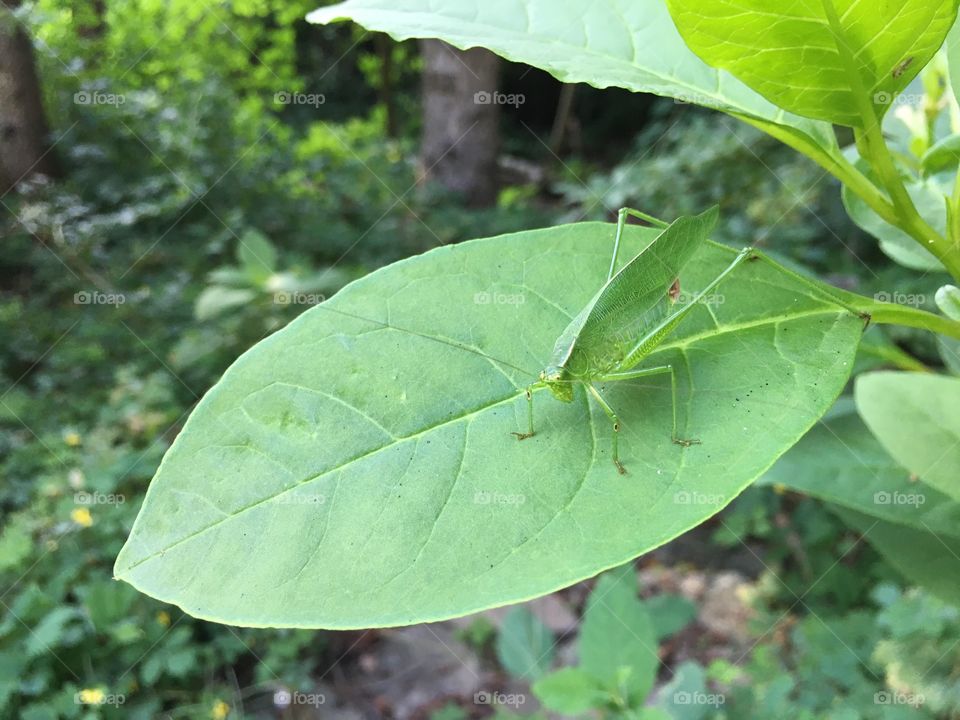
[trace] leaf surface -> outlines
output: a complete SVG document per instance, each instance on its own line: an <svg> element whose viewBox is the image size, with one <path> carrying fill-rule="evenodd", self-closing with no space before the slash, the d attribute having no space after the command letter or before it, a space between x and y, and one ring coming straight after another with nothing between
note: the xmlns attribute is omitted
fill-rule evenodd
<svg viewBox="0 0 960 720"><path fill-rule="evenodd" d="M930 485L955 499L960 499L960 379L924 373L876 372L858 376L855 394L858 409L866 424L887 450L899 463Z"/></svg>
<svg viewBox="0 0 960 720"><path fill-rule="evenodd" d="M864 0L809 0L774 3L762 0L667 0L667 4L685 42L710 65L725 69L773 103L802 116L855 127L864 126L858 96L864 94L880 117L889 108L895 94L903 90L939 49L957 16L957 0L913 0L868 2ZM830 3L840 24L835 30L825 6Z"/></svg>

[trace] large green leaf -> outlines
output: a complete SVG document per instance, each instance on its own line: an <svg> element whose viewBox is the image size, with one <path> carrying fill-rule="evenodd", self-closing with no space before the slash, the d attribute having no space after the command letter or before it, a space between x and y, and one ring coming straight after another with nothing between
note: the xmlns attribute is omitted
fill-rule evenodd
<svg viewBox="0 0 960 720"><path fill-rule="evenodd" d="M960 539L954 536L894 523L878 520L868 515L844 508L837 507L833 511L848 524L863 534L865 539L895 568L911 582L922 586L947 602L960 605Z"/></svg>
<svg viewBox="0 0 960 720"><path fill-rule="evenodd" d="M632 563L601 576L588 600L578 641L580 668L603 684L607 689L618 694L631 706L640 706L653 685L659 663L657 639L651 617L643 603L637 598L637 578Z"/></svg>
<svg viewBox="0 0 960 720"><path fill-rule="evenodd" d="M912 526L916 529L960 537L960 504L929 485L910 476L909 472L894 461L857 415L852 402L841 402L834 410L778 461L762 480L763 484L777 483L788 488L890 523Z"/></svg>
<svg viewBox="0 0 960 720"><path fill-rule="evenodd" d="M805 2L771 3L767 0L666 0L681 34L691 48L709 64L727 70L775 104L799 115L855 127L864 125L857 93L865 93L868 100L882 113L939 49L957 16L957 0L911 0L868 2L861 0L809 0ZM832 4L840 24L835 34L825 5Z"/></svg>
<svg viewBox="0 0 960 720"><path fill-rule="evenodd" d="M509 435L526 421L524 389L547 360L555 339L606 278L614 226L584 223L447 246L383 269L351 284L242 356L199 404L159 467L115 570L116 576L197 616L234 624L343 628L394 625L446 618L547 593L622 563L681 534L721 509L803 435L834 401L850 373L863 320L819 298L763 261L742 264L718 290L713 304L696 308L645 363L675 365L679 388L679 430L703 443L685 449L671 442L670 378L615 383L602 390L623 420L619 452L630 474L619 476L610 458L610 422L579 389L572 404L559 403L546 392L535 395L538 435L520 443ZM686 267L681 278L685 292L701 288L731 262L735 252L709 243ZM630 227L625 234L625 261L652 239L654 230Z"/></svg>
<svg viewBox="0 0 960 720"><path fill-rule="evenodd" d="M837 152L835 135L828 125L786 113L728 74L706 65L684 44L662 0L429 0L351 0L316 10L307 17L310 22L321 23L350 19L369 29L386 32L398 40L413 38L439 38L459 48L485 47L506 58L544 69L565 82L582 82L601 88L613 86L660 95L749 117L763 124L779 125L789 135L803 136L815 146L832 154Z"/></svg>
<svg viewBox="0 0 960 720"><path fill-rule="evenodd" d="M956 499L960 499L960 379L923 373L877 372L858 376L855 393L858 410L871 431L898 462L933 487Z"/></svg>

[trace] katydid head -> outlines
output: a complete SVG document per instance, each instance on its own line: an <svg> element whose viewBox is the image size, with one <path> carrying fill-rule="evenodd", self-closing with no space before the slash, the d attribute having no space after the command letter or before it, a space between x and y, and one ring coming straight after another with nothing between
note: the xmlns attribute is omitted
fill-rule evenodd
<svg viewBox="0 0 960 720"><path fill-rule="evenodd" d="M562 367L554 365L549 365L539 375L540 381L546 385L554 396L554 397L563 402L572 402L574 397L572 384L566 369Z"/></svg>

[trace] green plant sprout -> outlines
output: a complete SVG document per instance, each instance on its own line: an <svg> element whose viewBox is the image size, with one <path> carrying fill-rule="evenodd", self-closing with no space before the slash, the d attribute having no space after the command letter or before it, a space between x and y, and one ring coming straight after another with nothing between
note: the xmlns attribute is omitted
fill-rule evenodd
<svg viewBox="0 0 960 720"><path fill-rule="evenodd" d="M619 458L618 437L621 426L619 418L594 384L631 380L669 373L671 379L672 439L675 444L687 447L698 444L700 440L679 438L677 432L677 389L674 369L670 364L637 369L637 365L655 350L696 306L745 261L764 260L781 272L802 283L818 294L869 322L870 317L823 290L809 280L780 266L752 247L744 247L732 262L687 303L680 302L679 274L715 227L720 212L716 206L699 215L682 217L669 224L632 208L622 208L619 212L612 259L606 282L557 339L551 360L526 392L528 404L528 431L512 433L521 441L535 435L533 415L533 391L547 387L554 397L563 402L573 402L575 384L582 384L612 422L612 460L620 474L627 472ZM616 273L623 229L630 214L663 229L653 241Z"/></svg>

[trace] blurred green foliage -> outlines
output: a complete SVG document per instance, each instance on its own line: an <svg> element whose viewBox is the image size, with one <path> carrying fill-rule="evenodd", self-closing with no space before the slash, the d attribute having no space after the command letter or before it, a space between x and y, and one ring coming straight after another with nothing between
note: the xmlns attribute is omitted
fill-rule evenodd
<svg viewBox="0 0 960 720"><path fill-rule="evenodd" d="M101 20L92 4L37 0L21 12L36 42L45 96L65 176L55 184L34 182L0 205L0 326L16 328L0 347L0 718L273 717L277 690L309 691L341 654L336 636L316 632L239 629L199 621L111 580L111 567L153 473L194 403L241 352L350 280L385 263L447 243L571 219L604 217L623 204L669 218L721 202L725 207L724 242L759 244L863 291L896 288L921 295L938 284L891 266L844 214L836 186L811 164L767 138L724 118L667 102L659 103L623 160L607 168L585 158L566 158L549 187L509 186L494 209L467 212L448 194L416 184L417 58L413 44L386 44L394 70L398 134L387 137L380 54L374 40L349 27L316 28L300 20L317 2L142 0L108 4ZM719 555L748 542L761 548L768 571L757 585L758 635L775 624L738 668L715 666L673 680L727 693L726 717L896 718L958 713L958 612L917 591L897 591L875 553L814 501L755 488L724 514L712 540ZM677 599L647 602L661 641L691 621L693 609ZM893 337L926 361L937 362L937 349L905 330ZM924 695L922 715L902 703L874 703L878 692ZM480 623L466 634L492 661L492 628ZM519 152L541 153L542 146L525 132L504 143ZM284 104L283 93L319 97L313 104ZM869 273L853 253L882 269Z"/></svg>

